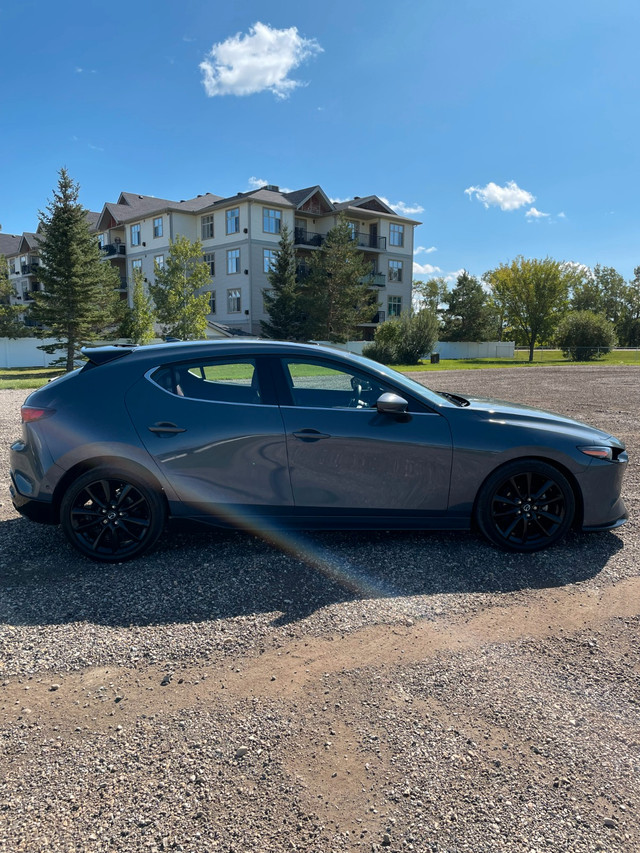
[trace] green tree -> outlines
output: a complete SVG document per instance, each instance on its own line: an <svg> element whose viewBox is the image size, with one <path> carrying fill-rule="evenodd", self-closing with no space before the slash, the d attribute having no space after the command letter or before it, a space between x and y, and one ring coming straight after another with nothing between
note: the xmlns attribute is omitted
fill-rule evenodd
<svg viewBox="0 0 640 853"><path fill-rule="evenodd" d="M426 308L412 315L406 313L380 324L376 330L374 341L362 350L365 356L386 364L418 364L421 358L432 350L438 338L438 320L436 314L431 310Z"/></svg>
<svg viewBox="0 0 640 853"><path fill-rule="evenodd" d="M305 281L301 296L301 306L309 321L309 337L343 343L356 335L359 324L371 321L377 310L377 296L367 281L371 274L371 269L353 238L352 233L345 217L341 215L335 227L330 230L321 248L311 256L309 278Z"/></svg>
<svg viewBox="0 0 640 853"><path fill-rule="evenodd" d="M507 321L526 343L529 348L529 361L533 362L535 344L551 337L559 321L566 311L570 278L566 266L548 257L544 259L526 259L520 256L509 264L503 264L485 274L484 279L491 287L495 304L499 307Z"/></svg>
<svg viewBox="0 0 640 853"><path fill-rule="evenodd" d="M487 294L478 280L464 270L457 278L456 286L446 296L447 307L442 313L442 327L439 339L447 341L483 341L489 338L491 314L489 309Z"/></svg>
<svg viewBox="0 0 640 853"><path fill-rule="evenodd" d="M157 320L164 326L165 334L184 340L204 338L206 330L206 315L208 311L209 295L202 289L209 285L210 271L202 256L202 246L199 240L192 242L185 236L179 235L170 245L169 255L163 267L155 266L155 282L148 287L155 303Z"/></svg>
<svg viewBox="0 0 640 853"><path fill-rule="evenodd" d="M449 298L449 291L447 281L442 277L435 277L424 281L415 279L412 283L412 289L413 303L417 311L425 308L438 315L441 309L441 305L447 303Z"/></svg>
<svg viewBox="0 0 640 853"><path fill-rule="evenodd" d="M155 338L154 326L155 314L153 300L145 291L142 270L136 269L133 274L132 307L125 307L124 316L120 328L120 336L129 339L136 345L149 343Z"/></svg>
<svg viewBox="0 0 640 853"><path fill-rule="evenodd" d="M117 317L119 277L116 269L102 260L97 238L90 233L85 209L78 201L79 188L64 168L59 171L58 184L46 211L39 214L39 245L40 263L38 276L45 290L33 293L34 301L32 315L43 327L42 334L56 339L56 343L39 347L50 354L60 350L64 353L60 360L68 371L73 369L81 347L112 330Z"/></svg>
<svg viewBox="0 0 640 853"><path fill-rule="evenodd" d="M269 289L263 290L265 310L269 317L268 321L261 321L261 327L264 334L273 339L298 341L306 339L306 319L304 309L301 303L301 287L296 278L296 258L293 240L287 226L283 224L280 240L273 264L268 273Z"/></svg>
<svg viewBox="0 0 640 853"><path fill-rule="evenodd" d="M589 311L574 311L569 313L560 321L556 334L556 342L561 348L564 355L574 361L588 361L599 357L609 352L616 342L616 337L613 324L602 314Z"/></svg>
<svg viewBox="0 0 640 853"><path fill-rule="evenodd" d="M9 278L8 269L8 265L5 256L0 255L0 337L16 338L25 336L28 332L26 328L20 319L20 315L23 309L19 306L11 304L11 298L17 295L13 286Z"/></svg>
<svg viewBox="0 0 640 853"><path fill-rule="evenodd" d="M634 269L634 279L624 288L621 299L621 313L616 327L620 346L635 347L640 346L640 265Z"/></svg>

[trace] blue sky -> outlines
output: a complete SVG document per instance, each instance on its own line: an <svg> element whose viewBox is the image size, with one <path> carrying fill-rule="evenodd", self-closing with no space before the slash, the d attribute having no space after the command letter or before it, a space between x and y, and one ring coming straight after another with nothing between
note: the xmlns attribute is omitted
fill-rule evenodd
<svg viewBox="0 0 640 853"><path fill-rule="evenodd" d="M477 275L518 255L614 266L628 279L639 264L640 78L637 61L640 6L637 2L478 0L414 0L293 3L140 0L134 3L63 0L0 0L0 94L3 122L0 138L0 223L5 234L34 230L63 164L81 187L81 203L96 211L123 190L181 200L207 191L228 196L264 180L292 190L319 183L334 200L376 194L423 223L416 231L416 278L466 269Z"/></svg>

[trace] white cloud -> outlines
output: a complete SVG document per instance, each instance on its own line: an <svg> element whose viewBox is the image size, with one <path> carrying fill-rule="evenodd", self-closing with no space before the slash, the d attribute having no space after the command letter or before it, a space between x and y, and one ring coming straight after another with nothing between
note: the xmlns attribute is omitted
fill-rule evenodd
<svg viewBox="0 0 640 853"><path fill-rule="evenodd" d="M249 190L256 190L264 187L270 184L272 182L253 176L248 179ZM294 191L290 189L285 187L279 186L279 191L283 193L288 193Z"/></svg>
<svg viewBox="0 0 640 853"><path fill-rule="evenodd" d="M401 201L394 203L390 202L387 198L380 196L382 202L393 209L397 214L407 216L420 213L424 211L423 207L419 205L408 205Z"/></svg>
<svg viewBox="0 0 640 853"><path fill-rule="evenodd" d="M451 282L457 281L457 279L465 270L463 267L453 272L447 273L444 277L446 282L450 283Z"/></svg>
<svg viewBox="0 0 640 853"><path fill-rule="evenodd" d="M560 212L557 214L558 218L562 218L562 219L566 218L566 214L564 212Z"/></svg>
<svg viewBox="0 0 640 853"><path fill-rule="evenodd" d="M415 262L413 264L413 275L431 275L442 272L441 268L430 264L426 264L422 265Z"/></svg>
<svg viewBox="0 0 640 853"><path fill-rule="evenodd" d="M546 218L550 217L550 214L538 210L533 206L526 212L525 217L531 219L537 219Z"/></svg>
<svg viewBox="0 0 640 853"><path fill-rule="evenodd" d="M529 192L521 188L513 181L508 181L505 186L500 186L493 182L489 182L485 187L469 187L463 191L471 197L475 197L487 208L491 206L499 206L501 210L506 211L516 210L535 201L535 196Z"/></svg>
<svg viewBox="0 0 640 853"><path fill-rule="evenodd" d="M420 246L414 249L414 255L423 254L429 254L437 251L437 247L433 246L427 248L422 246Z"/></svg>
<svg viewBox="0 0 640 853"><path fill-rule="evenodd" d="M203 83L207 96L230 95L244 96L268 90L280 98L287 98L291 91L302 84L298 81L289 79L288 75L308 58L323 51L316 39L304 39L295 27L279 30L258 22L245 34L239 33L223 42L214 44L209 54L199 66L203 74Z"/></svg>

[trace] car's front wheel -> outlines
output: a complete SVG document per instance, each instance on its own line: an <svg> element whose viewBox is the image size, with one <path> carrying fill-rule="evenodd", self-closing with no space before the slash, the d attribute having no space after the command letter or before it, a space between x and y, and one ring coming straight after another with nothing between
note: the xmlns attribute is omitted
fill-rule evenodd
<svg viewBox="0 0 640 853"><path fill-rule="evenodd" d="M506 465L494 472L482 486L476 504L476 520L481 531L491 542L509 550L524 552L532 552L549 546L559 541L571 527L575 512L575 498L568 480L558 469L547 463L537 460L519 460Z"/></svg>
<svg viewBox="0 0 640 853"><path fill-rule="evenodd" d="M97 468L87 472L72 483L65 493L60 506L60 522L65 533L72 545L85 555L97 561L110 562L119 562L140 556L156 542L164 527L166 513L161 495L151 486L138 476L108 468Z"/></svg>

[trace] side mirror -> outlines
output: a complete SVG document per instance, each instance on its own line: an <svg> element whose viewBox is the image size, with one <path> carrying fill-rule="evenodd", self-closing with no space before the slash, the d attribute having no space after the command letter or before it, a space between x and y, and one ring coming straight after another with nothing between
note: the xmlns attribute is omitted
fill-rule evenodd
<svg viewBox="0 0 640 853"><path fill-rule="evenodd" d="M377 411L382 414L403 414L407 412L408 408L408 401L394 393L387 392L382 394L378 399L376 405Z"/></svg>

